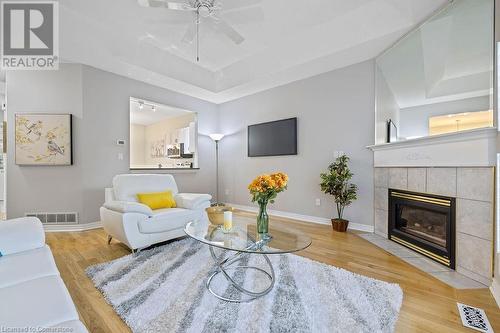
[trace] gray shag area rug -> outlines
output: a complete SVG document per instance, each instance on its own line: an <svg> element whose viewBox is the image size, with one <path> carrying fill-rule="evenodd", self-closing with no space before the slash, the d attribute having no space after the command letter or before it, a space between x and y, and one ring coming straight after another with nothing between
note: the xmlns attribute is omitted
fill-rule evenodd
<svg viewBox="0 0 500 333"><path fill-rule="evenodd" d="M123 257L107 263L87 267L87 274L109 303L134 333L145 332L393 332L404 294L399 286L359 275L295 255L269 255L276 273L276 283L272 291L263 297L248 303L231 303L219 300L206 289L205 282L213 266L213 261L209 253L208 246L191 239L184 239L160 247ZM233 277L249 288L260 289L267 281L254 270L236 270ZM239 293L219 274L214 281L213 288L227 297L238 297ZM245 255L240 264L256 264L263 267L264 261L260 255Z"/></svg>

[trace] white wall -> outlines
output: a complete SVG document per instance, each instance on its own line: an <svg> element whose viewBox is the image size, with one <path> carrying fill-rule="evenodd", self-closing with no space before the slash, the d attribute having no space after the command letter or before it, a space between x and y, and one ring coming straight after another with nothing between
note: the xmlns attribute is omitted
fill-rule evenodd
<svg viewBox="0 0 500 333"><path fill-rule="evenodd" d="M376 134L375 143L379 144L387 142L387 122L390 118L399 130L400 126L400 110L394 95L387 82L381 70L376 65L376 88L377 92L376 103L376 119L375 128Z"/></svg>
<svg viewBox="0 0 500 333"><path fill-rule="evenodd" d="M129 143L129 97L133 96L180 108L198 112L199 131L205 135L216 130L217 118L217 105L83 65L61 64L59 71L8 71L7 76L7 98L9 102L8 119L8 127L14 129L14 113L42 112L53 113L72 113L74 117L73 137L74 149L74 165L63 167L21 167L14 164L14 130L9 131L8 139L7 182L7 208L9 218L21 216L28 211L50 212L55 211L75 211L79 213L81 223L99 221L99 208L104 200L104 187L110 186L113 175L129 172L129 146L116 146L116 139L124 139ZM197 191L213 193L215 188L213 180L215 172L215 151L212 140L206 136L200 135L199 140L200 153L198 171L183 171L174 175L181 191ZM118 160L118 153L123 153L124 159Z"/></svg>
<svg viewBox="0 0 500 333"><path fill-rule="evenodd" d="M428 136L429 134L428 122L429 118L435 116L467 112L482 111L491 110L491 105L490 96L483 96L473 98L441 103L418 106L416 107L404 108L400 110L400 137L424 136Z"/></svg>
<svg viewBox="0 0 500 333"><path fill-rule="evenodd" d="M373 225L373 154L365 147L374 143L374 61L368 61L262 92L220 105L220 124L221 132L227 135L220 143L221 169L221 198L227 202L243 205L251 205L247 187L248 183L257 175L265 172L282 171L289 174L290 180L288 191L280 194L271 209L319 217L330 218L334 216L334 206L330 197L320 192L320 173L325 171L334 158L334 151L343 151L351 157L351 168L355 175L352 181L359 185L359 199L346 210L346 217L355 223ZM298 116L298 156L248 158L247 153L247 125L280 119ZM315 206L315 198L321 198L321 207ZM227 189L229 195L224 194Z"/></svg>
<svg viewBox="0 0 500 333"><path fill-rule="evenodd" d="M497 137L497 145L496 149L497 153L496 178L497 183L495 187L495 193L496 207L497 211L495 215L495 229L497 233L495 236L494 266L494 276L492 284L493 288L491 288L494 297L498 305L500 305L500 255L499 251L500 237L500 214L498 214L500 207L499 208L500 198L500 176L500 155L500 134ZM497 45L496 50L496 59L497 59L495 71L496 78L494 81L494 108L498 119L500 119L499 100L500 97L499 92L499 87L498 83L500 78L499 63L500 57L500 53L498 49L498 43L500 43L500 24L495 24L495 41ZM500 0L495 0L495 22L500 22ZM499 126L497 120L497 127Z"/></svg>

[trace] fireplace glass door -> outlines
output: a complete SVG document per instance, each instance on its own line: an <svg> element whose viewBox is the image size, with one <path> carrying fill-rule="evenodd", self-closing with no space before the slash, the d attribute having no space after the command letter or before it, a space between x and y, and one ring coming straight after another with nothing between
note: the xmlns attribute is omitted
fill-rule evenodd
<svg viewBox="0 0 500 333"><path fill-rule="evenodd" d="M410 205L398 205L398 216L396 220L396 228L406 233L423 239L442 247L446 247L447 238L447 214L440 212L431 211L423 208Z"/></svg>

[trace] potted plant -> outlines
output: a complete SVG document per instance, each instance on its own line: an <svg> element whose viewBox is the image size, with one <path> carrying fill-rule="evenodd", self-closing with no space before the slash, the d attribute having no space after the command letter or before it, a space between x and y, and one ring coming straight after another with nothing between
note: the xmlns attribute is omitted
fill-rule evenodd
<svg viewBox="0 0 500 333"><path fill-rule="evenodd" d="M343 218L345 208L357 199L357 187L355 184L349 183L353 175L348 167L349 157L345 155L340 155L334 163L330 164L326 173L321 173L321 189L324 193L332 195L335 203L338 217L331 219L333 229L337 231L344 232L347 230L349 221L344 219Z"/></svg>

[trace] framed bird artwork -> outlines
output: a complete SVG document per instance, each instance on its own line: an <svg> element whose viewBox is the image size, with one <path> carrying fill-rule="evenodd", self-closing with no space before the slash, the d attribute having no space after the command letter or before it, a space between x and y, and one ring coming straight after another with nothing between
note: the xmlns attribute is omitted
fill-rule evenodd
<svg viewBox="0 0 500 333"><path fill-rule="evenodd" d="M15 114L15 161L17 165L53 166L73 165L72 138L72 114L33 114L23 113L21 114Z"/></svg>

